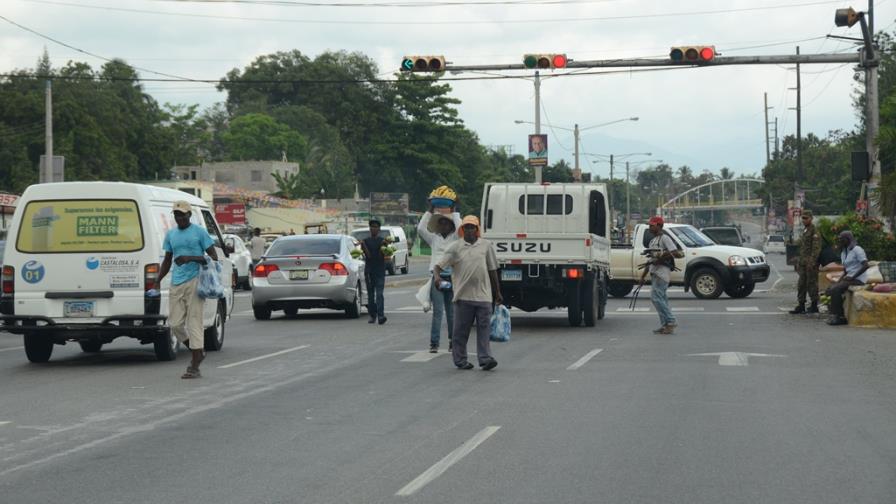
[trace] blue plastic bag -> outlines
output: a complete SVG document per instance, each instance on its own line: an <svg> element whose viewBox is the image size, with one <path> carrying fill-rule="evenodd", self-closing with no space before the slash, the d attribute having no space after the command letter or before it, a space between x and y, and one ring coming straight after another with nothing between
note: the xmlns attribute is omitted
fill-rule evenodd
<svg viewBox="0 0 896 504"><path fill-rule="evenodd" d="M490 336L490 341L499 342L509 342L511 333L511 319L509 309L503 305L497 305L491 317Z"/></svg>
<svg viewBox="0 0 896 504"><path fill-rule="evenodd" d="M219 262L213 261L207 257L206 264L201 266L199 278L199 284L197 290L198 296L203 299L219 299L224 297L224 288L220 280L221 266Z"/></svg>

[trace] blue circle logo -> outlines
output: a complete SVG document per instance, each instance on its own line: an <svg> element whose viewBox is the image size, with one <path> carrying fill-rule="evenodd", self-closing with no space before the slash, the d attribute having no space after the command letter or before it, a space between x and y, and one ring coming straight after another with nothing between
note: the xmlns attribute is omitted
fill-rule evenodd
<svg viewBox="0 0 896 504"><path fill-rule="evenodd" d="M94 257L91 257L87 259L86 263L86 267L90 270L95 270L99 267L100 263L100 261Z"/></svg>
<svg viewBox="0 0 896 504"><path fill-rule="evenodd" d="M27 282L33 284L39 283L45 277L45 268L40 262L33 260L28 262L23 266L22 273L22 278Z"/></svg>

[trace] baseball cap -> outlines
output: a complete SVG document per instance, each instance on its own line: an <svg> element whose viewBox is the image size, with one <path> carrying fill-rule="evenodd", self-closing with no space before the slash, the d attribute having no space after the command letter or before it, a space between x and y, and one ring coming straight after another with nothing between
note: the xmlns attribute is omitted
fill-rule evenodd
<svg viewBox="0 0 896 504"><path fill-rule="evenodd" d="M663 225L664 223L664 219L660 216L654 216L649 219L649 224L652 225Z"/></svg>
<svg viewBox="0 0 896 504"><path fill-rule="evenodd" d="M468 215L463 218L462 222L461 227L458 231L459 235L463 236L463 227L467 225L475 225L478 231L480 228L480 221L476 216L472 215Z"/></svg>
<svg viewBox="0 0 896 504"><path fill-rule="evenodd" d="M179 200L173 203L173 211L185 213L190 213L192 210L192 206L187 201Z"/></svg>

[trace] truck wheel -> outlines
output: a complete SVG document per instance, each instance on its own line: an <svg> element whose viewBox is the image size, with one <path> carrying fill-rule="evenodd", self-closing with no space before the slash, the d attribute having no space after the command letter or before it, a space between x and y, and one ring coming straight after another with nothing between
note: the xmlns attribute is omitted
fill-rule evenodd
<svg viewBox="0 0 896 504"><path fill-rule="evenodd" d="M714 269L708 268L703 268L696 271L691 278L690 287L694 295L700 299L715 299L719 297L723 291L723 288L720 276Z"/></svg>
<svg viewBox="0 0 896 504"><path fill-rule="evenodd" d="M751 282L739 282L729 286L726 285L725 292L729 297L737 299L740 298L744 298L750 295L753 291L755 287L755 282L749 281Z"/></svg>
<svg viewBox="0 0 896 504"><path fill-rule="evenodd" d="M96 353L100 352L103 345L101 341L92 340L90 341L80 341L79 344L83 352L88 353Z"/></svg>
<svg viewBox="0 0 896 504"><path fill-rule="evenodd" d="M407 275L409 272L409 257L410 256L406 257L405 265L402 267L400 271L402 275Z"/></svg>
<svg viewBox="0 0 896 504"><path fill-rule="evenodd" d="M571 327L577 327L581 326L582 320L581 295L580 297L579 287L581 287L574 282L570 282L568 286L567 303L569 323Z"/></svg>
<svg viewBox="0 0 896 504"><path fill-rule="evenodd" d="M610 281L608 286L609 294L617 298L622 298L629 294L633 290L634 285L630 283L624 283L620 282Z"/></svg>
<svg viewBox="0 0 896 504"><path fill-rule="evenodd" d="M54 345L53 339L48 335L26 334L23 336L26 355L29 361L33 363L47 363L52 354Z"/></svg>
<svg viewBox="0 0 896 504"><path fill-rule="evenodd" d="M159 361L171 361L176 359L178 346L179 342L171 330L168 330L158 335L157 335L154 341L154 349L156 356Z"/></svg>
<svg viewBox="0 0 896 504"><path fill-rule="evenodd" d="M599 302L598 317L599 320L603 320L605 317L606 307L608 295L607 290L607 285L605 277L602 277L598 285Z"/></svg>
<svg viewBox="0 0 896 504"><path fill-rule="evenodd" d="M599 309L600 297L598 291L599 286L592 274L588 274L582 285L582 301L584 325L587 327L594 327L599 314Z"/></svg>
<svg viewBox="0 0 896 504"><path fill-rule="evenodd" d="M223 301L219 302L218 309L214 321L213 326L206 329L204 333L204 348L208 351L219 351L223 345L225 330L226 311Z"/></svg>
<svg viewBox="0 0 896 504"><path fill-rule="evenodd" d="M256 320L270 320L271 316L271 309L267 307L253 307L254 316Z"/></svg>

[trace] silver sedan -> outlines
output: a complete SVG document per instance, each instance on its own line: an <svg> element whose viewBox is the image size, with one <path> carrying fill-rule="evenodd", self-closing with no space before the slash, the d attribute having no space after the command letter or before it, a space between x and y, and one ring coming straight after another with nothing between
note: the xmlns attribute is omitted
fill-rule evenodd
<svg viewBox="0 0 896 504"><path fill-rule="evenodd" d="M355 247L352 237L333 234L288 236L277 238L253 270L252 281L252 302L255 318L259 320L269 320L273 311L282 309L287 316L295 316L299 309L324 308L344 310L348 318L360 318L362 305L366 305L366 294L364 278L364 261L353 259L351 252Z"/></svg>

